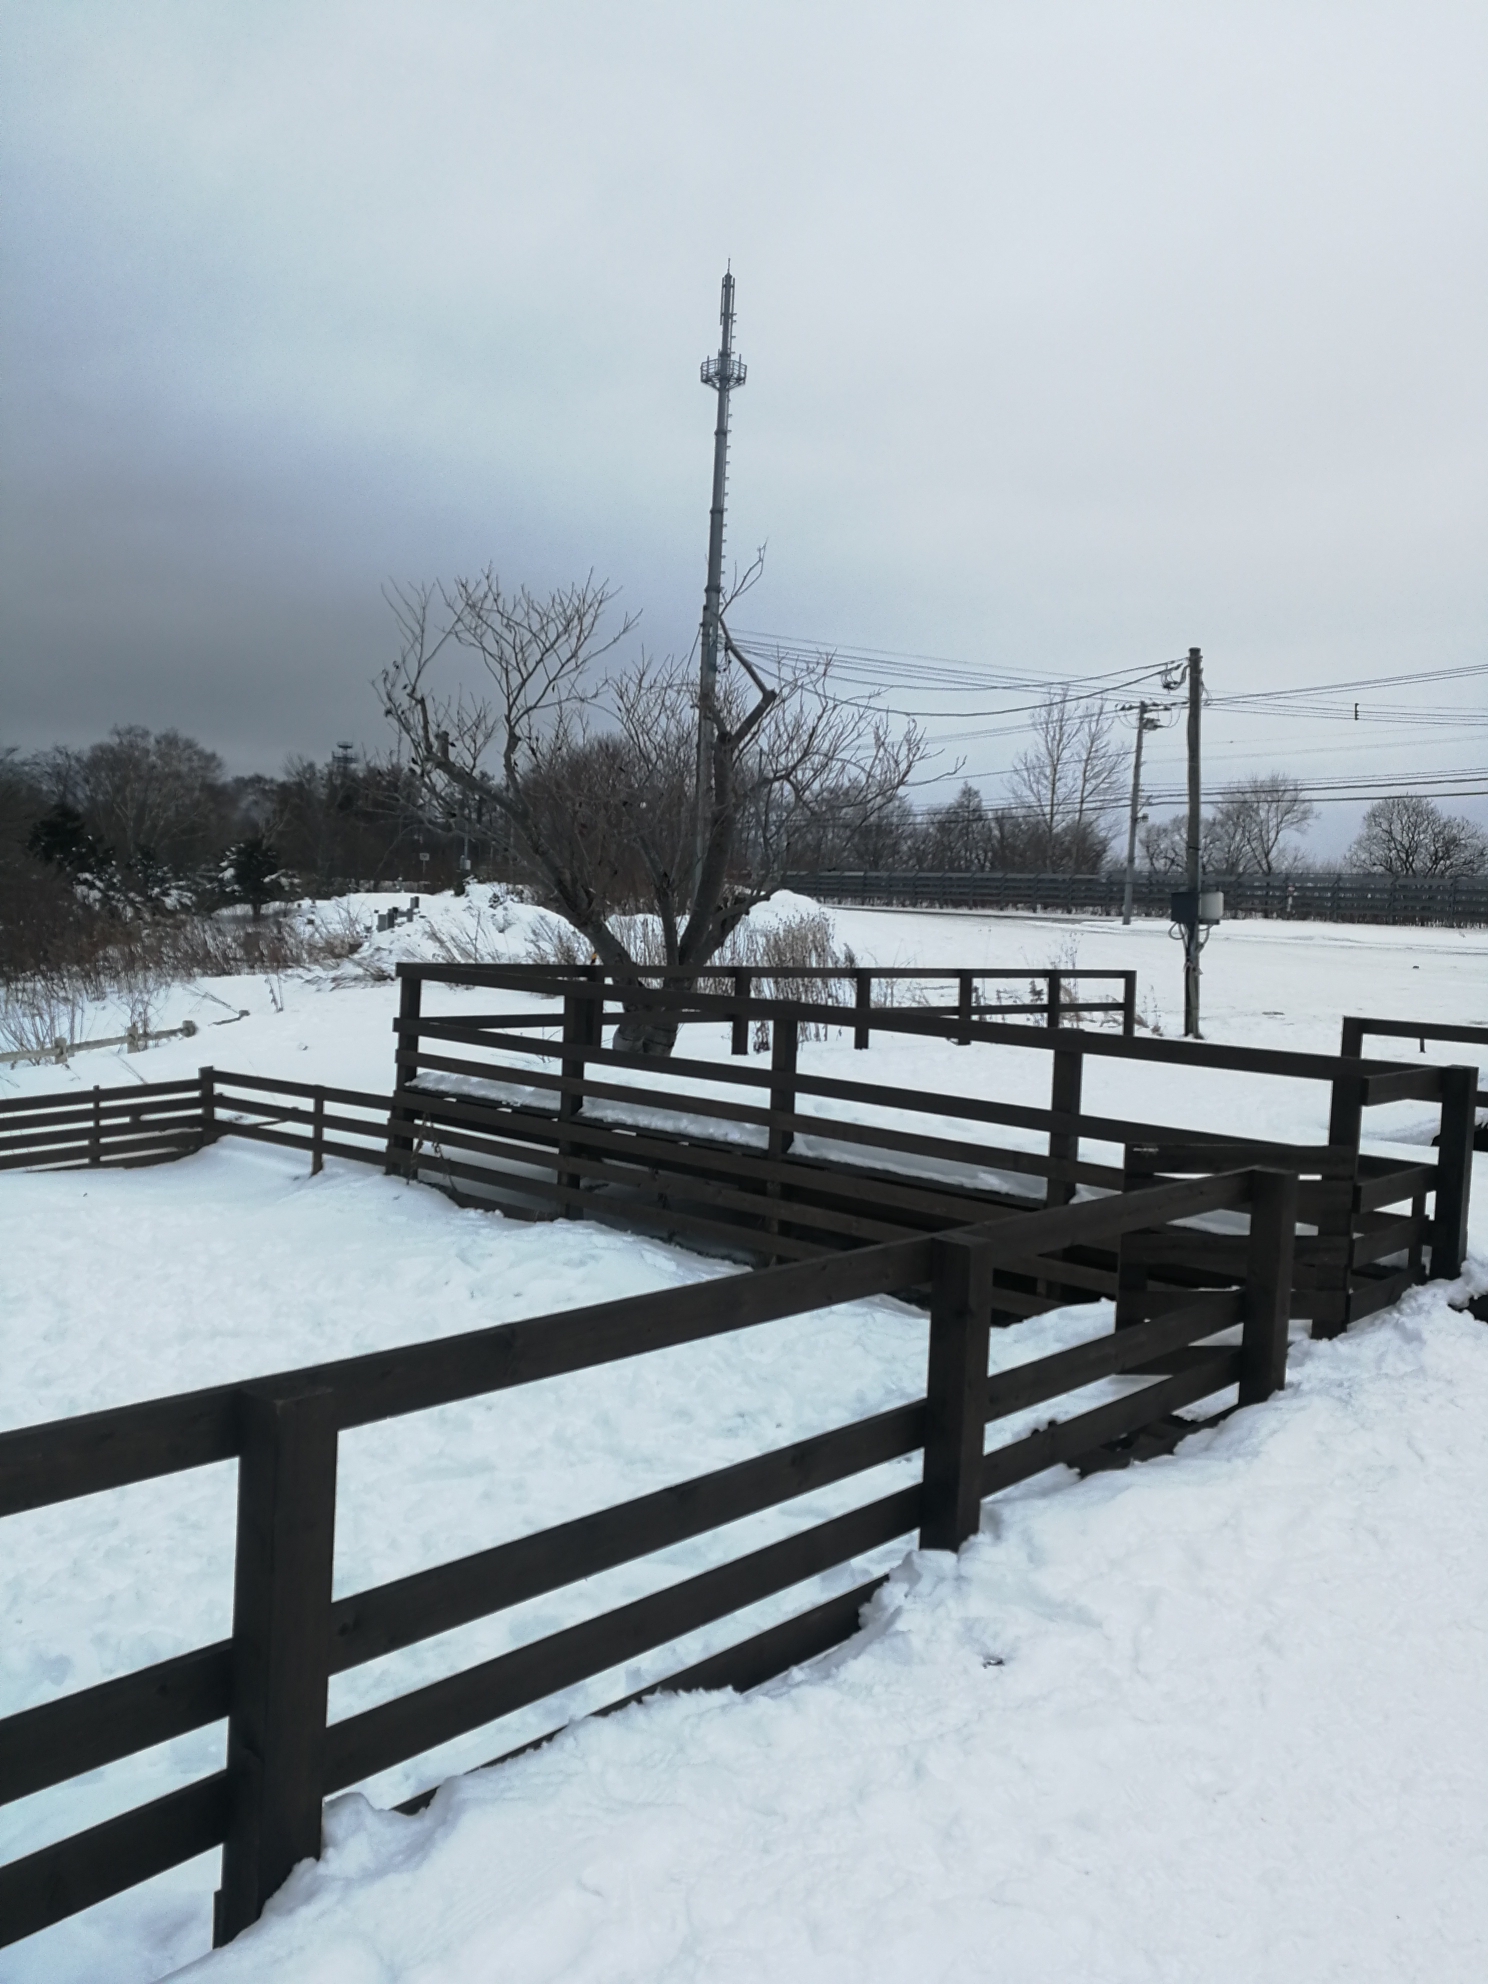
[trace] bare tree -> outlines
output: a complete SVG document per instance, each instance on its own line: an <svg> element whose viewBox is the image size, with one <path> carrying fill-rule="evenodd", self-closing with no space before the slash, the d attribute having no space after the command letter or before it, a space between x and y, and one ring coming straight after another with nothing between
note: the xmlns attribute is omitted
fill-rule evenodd
<svg viewBox="0 0 1488 1984"><path fill-rule="evenodd" d="M222 765L216 754L173 729L154 734L140 725L115 726L107 739L81 752L58 746L34 761L34 773L58 804L72 808L85 817L90 829L124 868L139 868L161 859L186 859L210 833L223 806Z"/></svg>
<svg viewBox="0 0 1488 1984"><path fill-rule="evenodd" d="M1230 791L1207 824L1211 846L1204 854L1204 866L1218 874L1275 874L1281 858L1282 845L1289 835L1301 834L1317 816L1316 808L1304 798L1299 781L1278 773L1249 778Z"/></svg>
<svg viewBox="0 0 1488 1984"><path fill-rule="evenodd" d="M1076 701L1067 685L1048 699L1034 718L1035 745L1015 761L1011 779L1015 795L1038 825L1036 857L1047 870L1100 863L1110 836L1101 829L1102 818L1120 799L1124 773L1123 757L1112 738L1112 719L1104 702Z"/></svg>
<svg viewBox="0 0 1488 1984"><path fill-rule="evenodd" d="M1418 794L1401 794L1377 801L1368 809L1360 832L1349 850L1349 860L1360 868L1389 875L1446 877L1478 874L1488 870L1488 834L1464 817L1445 814L1434 802Z"/></svg>
<svg viewBox="0 0 1488 1984"><path fill-rule="evenodd" d="M1186 868L1186 817L1179 813L1162 822L1153 821L1142 828L1138 842L1150 873L1171 878L1182 878Z"/></svg>
<svg viewBox="0 0 1488 1984"><path fill-rule="evenodd" d="M918 853L923 866L943 871L970 872L987 870L991 859L992 827L981 793L971 783L964 783L955 798L942 807L929 809L922 824Z"/></svg>
<svg viewBox="0 0 1488 1984"><path fill-rule="evenodd" d="M776 660L772 686L725 632L726 671L720 676L714 714L710 803L699 850L696 809L697 686L684 663L646 659L601 677L598 665L636 625L628 615L614 632L604 626L613 591L592 578L545 596L505 591L490 569L474 580L390 592L401 652L379 679L383 700L431 805L444 817L501 815L547 900L585 935L599 960L623 980L636 980L639 966L613 925L617 916L643 907L656 915L672 983L685 986L752 906L776 889L798 846L824 834L851 835L891 808L925 752L918 730L896 734L880 714L832 695L830 657ZM442 670L459 657L480 662L486 683L440 688ZM669 1049L663 1030L628 1044Z"/></svg>

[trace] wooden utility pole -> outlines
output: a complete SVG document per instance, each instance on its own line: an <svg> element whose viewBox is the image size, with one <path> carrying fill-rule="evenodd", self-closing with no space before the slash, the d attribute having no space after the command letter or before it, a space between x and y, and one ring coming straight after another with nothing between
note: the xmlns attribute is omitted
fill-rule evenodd
<svg viewBox="0 0 1488 1984"><path fill-rule="evenodd" d="M1186 887L1189 898L1189 915L1183 927L1184 957L1184 1035L1197 1038L1200 1034L1200 941L1199 902L1202 885L1201 847L1202 825L1202 800L1200 754L1200 738L1202 695L1202 658L1200 648L1190 647L1187 662L1188 707L1187 726L1187 803Z"/></svg>
<svg viewBox="0 0 1488 1984"><path fill-rule="evenodd" d="M1144 734L1159 727L1156 717L1149 716L1150 705L1144 699L1135 706L1138 714L1132 782L1122 924L1130 926L1133 912L1136 840L1140 814L1140 784Z"/></svg>

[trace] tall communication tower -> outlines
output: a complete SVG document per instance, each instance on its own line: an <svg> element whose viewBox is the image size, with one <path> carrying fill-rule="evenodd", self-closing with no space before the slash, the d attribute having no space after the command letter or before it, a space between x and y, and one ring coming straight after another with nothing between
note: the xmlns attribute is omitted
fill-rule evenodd
<svg viewBox="0 0 1488 1984"><path fill-rule="evenodd" d="M716 690L721 630L721 594L728 446L730 390L745 384L747 368L733 351L734 309L734 280L730 271L722 279L720 318L722 340L717 354L701 363L701 382L717 393L717 408L707 571L701 634L697 776L697 860L700 867L708 835L711 800L711 768L716 716Z"/></svg>

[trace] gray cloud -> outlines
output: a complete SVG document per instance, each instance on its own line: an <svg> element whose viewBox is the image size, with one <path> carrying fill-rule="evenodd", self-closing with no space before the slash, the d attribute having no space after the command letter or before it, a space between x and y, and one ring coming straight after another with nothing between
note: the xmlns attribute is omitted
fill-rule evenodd
<svg viewBox="0 0 1488 1984"><path fill-rule="evenodd" d="M724 15L684 6L81 6L6 9L4 621L1 734L23 744L93 737L114 721L176 722L244 766L379 733L367 680L388 638L379 584L494 561L509 575L547 584L593 566L622 584L655 647L686 647L700 607L712 406L695 373L716 335L717 277L732 255L751 382L738 403L731 497L733 547L772 547L752 626L1058 674L1150 663L1201 641L1215 687L1264 687L1485 660L1488 141L1482 116L1488 20L1479 6L759 7ZM1214 717L1215 766L1382 770L1480 762L1488 732L1351 733ZM1017 740L966 747L971 770L995 772ZM1476 684L1429 692L1482 716Z"/></svg>

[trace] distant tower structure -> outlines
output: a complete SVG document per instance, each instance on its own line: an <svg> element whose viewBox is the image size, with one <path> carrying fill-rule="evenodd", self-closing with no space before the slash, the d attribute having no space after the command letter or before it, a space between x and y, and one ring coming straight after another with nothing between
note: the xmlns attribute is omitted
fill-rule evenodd
<svg viewBox="0 0 1488 1984"><path fill-rule="evenodd" d="M711 798L711 764L716 718L716 689L720 643L722 570L727 472L730 390L745 384L747 367L733 351L734 309L734 280L730 271L722 279L720 319L722 328L719 353L701 363L701 382L716 391L717 403L708 557L701 639L697 780L697 861L701 864L708 833Z"/></svg>

